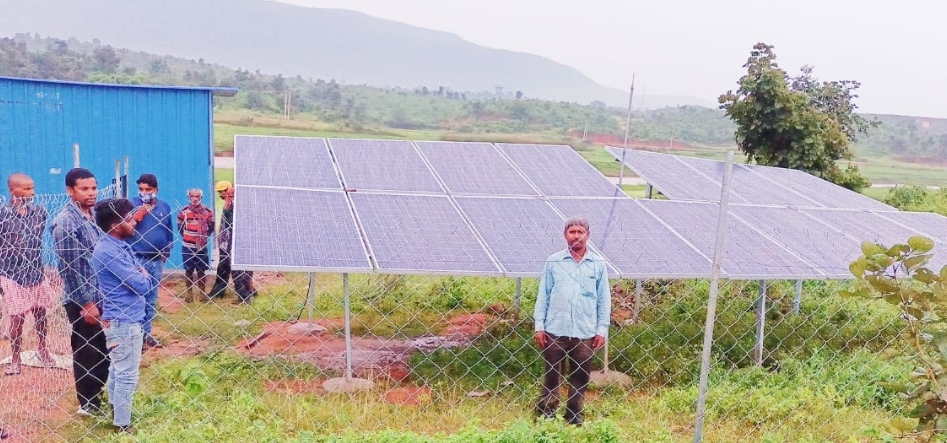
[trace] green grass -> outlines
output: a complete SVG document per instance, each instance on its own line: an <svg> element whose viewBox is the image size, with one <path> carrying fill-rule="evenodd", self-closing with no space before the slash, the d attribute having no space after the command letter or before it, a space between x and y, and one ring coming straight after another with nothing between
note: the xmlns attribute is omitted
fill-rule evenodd
<svg viewBox="0 0 947 443"><path fill-rule="evenodd" d="M858 159L857 163L861 171L874 183L892 183L942 186L947 180L947 169L937 165L926 165L899 161L886 157L872 157L870 158Z"/></svg>
<svg viewBox="0 0 947 443"><path fill-rule="evenodd" d="M133 416L140 440L159 442L189 441L412 442L468 441L527 442L609 442L630 441L691 442L706 281L649 281L644 288L646 304L640 324L612 328L612 369L631 374L634 384L628 388L593 388L587 404L587 426L575 430L558 422L530 423L542 363L531 341L531 324L494 323L472 346L413 355L411 384L431 389L418 406L391 405L382 398L398 385L380 378L373 390L351 394L329 394L319 388L321 380L336 376L306 361L286 356L253 358L234 351L234 342L256 335L264 322L296 318L306 294L307 274L286 274L261 288L262 296L251 306L236 307L220 302L193 305L158 322L160 331L174 330L170 341L201 343L203 351L196 356L158 358L143 368ZM779 363L779 371L756 367L746 360L753 343L753 314L747 310L757 291L754 283L729 282L722 289L704 439L708 441L756 441L843 442L868 440L868 436L882 434L891 420L905 420L898 395L885 385L903 382L911 368L908 362L890 356L898 349L898 329L886 304L835 297L836 283L807 282L800 315L787 314L793 285L777 284L770 289L772 314L768 316L766 348ZM438 331L442 319L456 312L473 311L492 302L508 303L513 284L510 279L356 276L350 280L356 335L410 337L414 330ZM68 441L123 441L112 434L108 418L54 424L58 436ZM341 313L341 278L334 274L318 274L315 312L322 318L337 318ZM535 279L524 280L524 294L535 292ZM524 311L531 311L532 297L524 296ZM467 395L473 390L490 392L482 398ZM306 389L279 388L295 382ZM251 322L249 327L234 326L239 319Z"/></svg>
<svg viewBox="0 0 947 443"><path fill-rule="evenodd" d="M234 136L238 134L247 135L308 137L329 138L359 138L404 139L407 135L385 134L359 133L325 130L253 126L237 126L215 122L214 129L214 144L216 153L229 152L233 151Z"/></svg>

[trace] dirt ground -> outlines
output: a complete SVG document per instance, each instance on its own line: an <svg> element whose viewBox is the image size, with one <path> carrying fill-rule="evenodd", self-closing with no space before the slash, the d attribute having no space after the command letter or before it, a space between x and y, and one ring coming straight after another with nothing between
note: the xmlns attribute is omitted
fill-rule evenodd
<svg viewBox="0 0 947 443"><path fill-rule="evenodd" d="M440 334L402 340L376 337L352 337L352 372L354 377L388 381L402 384L410 382L409 356L414 352L469 345L495 318L486 314L466 314L452 318ZM347 370L345 337L328 334L324 330L332 330L342 326L342 319L323 319L314 323L322 328L307 328L305 323L272 322L265 325L262 332L256 337L239 342L236 347L240 352L259 358L275 356L310 362L322 369L343 373ZM301 392L314 386L305 383L273 386L274 390L299 388Z"/></svg>
<svg viewBox="0 0 947 443"><path fill-rule="evenodd" d="M63 441L56 429L72 424L72 420L84 420L74 415L77 406L71 369L50 369L24 366L21 374L13 376L0 375L0 425L11 433L11 438L3 443L46 441ZM431 401L431 392L426 388L411 385L408 358L414 352L467 345L497 318L488 314L469 314L452 318L440 334L405 340L370 337L354 337L352 348L353 376L387 381L394 386L382 395L389 403L406 406L424 404ZM346 347L344 337L324 332L338 330L343 324L343 319L322 319L317 322L325 331L298 323L276 322L267 324L259 336L235 344L235 349L249 356L261 358L275 356L311 362L323 369L344 373L346 366ZM178 342L164 342L164 348L150 350L143 355L142 367L168 357L198 355L208 347L201 339ZM49 346L54 355L70 356L69 327L62 307L56 306L50 311ZM264 389L297 393L322 393L322 381L300 381L268 382ZM182 302L171 293L172 282L166 279L159 293L159 310L172 314L183 308ZM36 342L32 319L28 317L24 330L24 350L35 350ZM10 355L10 341L5 337L0 343L0 361ZM156 335L163 336L162 332L156 327Z"/></svg>

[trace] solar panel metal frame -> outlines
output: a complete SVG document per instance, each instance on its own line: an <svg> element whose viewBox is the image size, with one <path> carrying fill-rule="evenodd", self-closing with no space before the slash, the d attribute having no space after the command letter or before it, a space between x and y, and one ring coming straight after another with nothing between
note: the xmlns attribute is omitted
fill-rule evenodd
<svg viewBox="0 0 947 443"><path fill-rule="evenodd" d="M733 280L788 280L811 279L824 279L826 274L816 265L800 256L753 225L738 217L733 216L728 211L727 226L728 233L733 229L746 230L752 233L765 243L765 248L783 253L780 257L790 257L787 261L796 261L788 264L795 266L801 265L809 269L809 272L764 272L760 273L735 271L735 265L728 260L726 249L721 261L721 275ZM696 207L701 209L710 208L719 214L719 203L709 202L682 202L666 200L639 200L638 202L660 219L667 223L670 228L700 251L696 239L687 232L675 226L676 219L668 214L662 215L654 211L661 207ZM716 233L717 217L698 218L698 220L708 220L707 229L700 229L695 232ZM730 235L724 237L724 248L732 247L734 236ZM714 244L705 252L708 257L712 256ZM745 236L738 236L739 239L751 239ZM766 261L761 253L761 261ZM746 263L744 260L736 263Z"/></svg>
<svg viewBox="0 0 947 443"><path fill-rule="evenodd" d="M330 152L325 138L270 136L251 136L238 134L234 136L234 182L243 185L250 185L294 189L309 189L342 190L342 185L338 170ZM302 166L310 168L297 174L287 171L289 167L285 159L286 153L277 152L283 147L272 145L280 143L297 143L307 142L315 144L310 151L313 155L314 162L310 165L298 158L292 164L296 166ZM269 183L263 183L255 173L259 174L261 169L269 171L265 165L257 165L253 168L237 168L236 160L258 155L265 160L272 159L272 168L279 169L283 172L275 176L276 181ZM296 179L301 183L280 182L284 179L292 180ZM328 169L318 170L320 165L328 165Z"/></svg>
<svg viewBox="0 0 947 443"><path fill-rule="evenodd" d="M616 276L623 278L672 278L676 279L689 278L709 278L711 274L712 261L660 219L654 216L636 200L629 197L619 199L555 198L550 199L550 203L566 218L577 215L583 216L589 220L592 237L589 242L599 254L607 259ZM622 264L627 261L619 258L622 252L609 251L612 247L607 234L609 227L602 227L601 218L592 211L587 210L575 211L576 205L583 206L595 204L612 204L612 210L626 210L639 213L644 217L627 223L645 226L643 220L647 220L656 225L650 228L654 229L663 230L667 236L664 241L668 239L677 243L678 250L686 250L694 254L691 258L696 260L700 265L695 264L694 271L687 272L680 270L664 273L656 271L648 272L637 272ZM617 239L619 245L625 245L629 243L626 236ZM680 257L669 257L663 261L678 263ZM597 238L604 229L606 238ZM608 216L608 221L621 218ZM639 251L648 251L644 247ZM619 234L626 232L622 229ZM624 208L618 208L619 204ZM584 214L574 214L579 212Z"/></svg>
<svg viewBox="0 0 947 443"><path fill-rule="evenodd" d="M425 194L415 194L388 192L352 192L348 194L354 213L362 232L376 271L380 273L391 274L469 276L504 276L503 270L497 259L476 230L471 225L453 199L448 195ZM370 222L366 221L369 217L368 210L358 201L364 199L389 197L393 200L400 198L429 199L436 199L445 201L453 211L452 214L457 216L457 220L463 223L463 228L467 230L479 249L488 260L492 269L476 270L390 266L382 262L378 255L381 235ZM431 219L417 221L419 225L430 224ZM404 208L406 206L393 204L392 207ZM430 238L419 240L430 241ZM455 233L451 238L457 238ZM444 211L438 214L446 214Z"/></svg>
<svg viewBox="0 0 947 443"><path fill-rule="evenodd" d="M896 209L875 200L813 176L802 171L760 165L734 164L731 188L731 203L761 205L783 204L787 206L824 208L844 208L880 211ZM706 173L703 162L724 163L720 161L691 157L680 156L641 150L606 147L606 151L653 186L673 200L701 200L693 196L706 195L702 200L719 202L719 196L722 185L722 177L711 176ZM675 190L670 180L664 180L649 173L649 166L632 164L627 156L630 151L636 157L647 156L652 157L651 161L662 157L668 162L675 161L693 171L692 175L686 178L688 183L698 179L704 183L692 188L686 187L683 191L679 189ZM841 206L824 202L819 197L820 190L824 193L843 195L853 204ZM760 189L779 189L781 192L767 192L775 197L766 201L759 201L746 195L756 193ZM779 178L790 175L808 182L811 186L800 189L792 180L784 181ZM786 204L783 197L785 193L799 199L798 204ZM746 183L747 179L764 181L766 186L754 186L752 182ZM714 192L697 191L693 189L703 189L711 184L714 188ZM830 200L830 203L837 203L838 200Z"/></svg>
<svg viewBox="0 0 947 443"><path fill-rule="evenodd" d="M408 194L447 194L443 184L436 175L427 160L416 147L413 142L405 140L386 140L330 138L326 140L346 190L369 192L390 192ZM385 145L400 146L407 152L416 157L416 163L410 160L407 164L413 164L413 168L407 170L394 167L394 171L386 170L391 166L387 163L380 164L370 162L376 159L371 156L364 156L357 158L351 157L350 151L356 150L369 151L379 149L374 145ZM387 183L379 186L367 185L361 183L366 172L358 165L381 166L372 176L372 178L401 176L418 178L416 174L423 173L424 180L419 182L402 182L419 186L405 186L401 187Z"/></svg>
<svg viewBox="0 0 947 443"><path fill-rule="evenodd" d="M756 174L781 187L804 197L815 204L808 206L815 207L845 209L859 209L873 211L897 211L897 209L872 198L831 183L806 172L793 169L759 165L741 164L740 166ZM821 200L829 194L832 194L850 199L854 199L864 204L858 205L837 205L837 198L827 197L828 203ZM808 187L801 182L817 183L820 188ZM780 177L787 177L792 175L793 179L783 181ZM797 189L797 185L802 187L805 189Z"/></svg>
<svg viewBox="0 0 947 443"><path fill-rule="evenodd" d="M642 150L605 147L606 151L626 167L645 180L653 187L672 200L693 201L719 201L721 187L719 183L695 171L675 156ZM676 180L672 179L657 181L651 179L655 174L667 174L667 170L677 166L690 174L686 177L673 177L680 179L681 185L676 184ZM672 166L663 163L655 162L648 163L644 158L640 163L634 163L632 157L650 157L654 158L669 157L669 163L673 160ZM737 195L736 201L743 201ZM654 171L658 169L663 171Z"/></svg>
<svg viewBox="0 0 947 443"><path fill-rule="evenodd" d="M236 185L234 220L232 236L233 248L231 255L232 268L240 270L281 271L290 272L323 272L327 271L345 273L370 273L375 270L346 195L341 190L297 189L258 186ZM331 239L343 239L346 232L353 233L357 240L359 256L364 265L340 266L324 264L311 266L301 265L268 265L256 264L248 257L244 260L243 248L238 248L237 244L254 240L245 240L251 236L241 236L247 229L245 222L252 220L258 223L265 223L269 225L264 230L272 227L271 221L265 217L256 217L246 212L242 212L238 209L245 206L247 201L254 201L245 195L257 192L270 192L279 193L266 201L267 206L271 205L273 200L278 201L289 198L294 194L312 195L315 199L321 196L335 196L340 199L346 213L346 217L332 219L347 225L342 229L337 229L335 234L331 233L320 237ZM330 223L321 223L310 218L306 223L297 223L295 227L307 227L317 234L340 226ZM285 244L292 244L301 239L314 237L301 237L297 235ZM340 251L337 246L329 251Z"/></svg>
<svg viewBox="0 0 947 443"><path fill-rule="evenodd" d="M414 141L414 143L420 153L428 162L448 193L455 195L490 196L540 196L541 192L522 173L493 143L480 142ZM517 182L515 186L526 192L479 192L464 188L464 181L471 181L479 183L494 183L490 180L484 178L505 174L510 175ZM461 171L465 176L460 180L456 179L457 173L449 173L448 168L456 165L457 162L446 161L443 156L444 152L449 152L455 157L459 157L463 167ZM492 156L474 152L475 149L488 150L487 154L494 154ZM505 186L494 186L503 191ZM469 161L480 159L480 163Z"/></svg>
<svg viewBox="0 0 947 443"><path fill-rule="evenodd" d="M595 168L571 147L566 145L494 143L496 147L541 194L548 197L575 197L612 198L625 196L624 192L609 181L607 177ZM519 156L520 152L528 149L545 149L550 150L555 149L564 153L559 159L571 162L570 167L557 171L555 183L567 183L570 188L578 192L567 193L549 192L550 188L545 190L543 181L552 175L551 171L537 170L538 165L542 167L542 163L552 159L551 155L533 156ZM595 186L599 189L585 188L582 186Z"/></svg>
<svg viewBox="0 0 947 443"><path fill-rule="evenodd" d="M740 219L758 231L805 261L814 265L824 276L811 278L822 280L845 280L854 278L848 270L849 263L854 259L851 252L860 250L858 241L835 227L815 220L810 214L803 212L801 208L794 208L778 206L744 205L731 205L730 210L732 215ZM849 251L842 251L846 258L839 258L839 263L831 268L819 264L815 261L825 257L813 257L811 252L830 244L835 247L836 242L843 242ZM795 219L800 220L801 224L812 230L813 237L789 235L789 232L772 232L780 230L789 230L793 229L793 224L785 221ZM779 215L769 214L753 214L760 211L765 212L780 211ZM810 244L804 240L814 239Z"/></svg>
<svg viewBox="0 0 947 443"><path fill-rule="evenodd" d="M558 211L544 199L532 197L453 196L461 210L496 258L505 276L510 277L538 277L542 275L545 262L550 255L565 248L565 240L560 237L560 231L565 220ZM485 202L494 203L513 203L519 205L539 205L540 211L544 207L547 212L535 225L527 228L525 232L534 234L532 240L544 238L556 246L534 254L537 266L535 271L514 269L514 265L519 269L522 262L512 263L503 247L505 239L496 235L497 230L493 227L488 225L487 220L480 217L482 207L476 206ZM535 252L540 245L532 244L530 245L518 245ZM495 219L501 221L514 218L500 214ZM494 207L490 217L498 215ZM542 220L547 220L548 226L542 226ZM532 211L538 208L532 207L526 209Z"/></svg>

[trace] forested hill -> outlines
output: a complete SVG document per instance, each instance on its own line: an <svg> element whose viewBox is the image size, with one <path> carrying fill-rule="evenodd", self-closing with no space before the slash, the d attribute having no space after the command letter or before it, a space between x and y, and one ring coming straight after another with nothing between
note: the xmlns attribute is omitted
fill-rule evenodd
<svg viewBox="0 0 947 443"><path fill-rule="evenodd" d="M600 102L589 105L534 99L514 91L475 92L448 88L434 84L412 88L384 88L341 84L331 79L307 79L233 68L209 62L114 48L99 41L84 42L74 39L63 40L31 34L19 34L9 38L0 38L0 75L113 83L140 83L238 87L242 92L233 98L217 98L217 107L224 109L243 109L269 114L286 114L287 95L291 97L288 113L353 128L389 128L418 129L462 133L485 133L544 132L596 139L593 134L605 135L600 140L621 141L624 130L625 109L609 107ZM682 106L634 112L629 135L638 143L649 142L653 146L679 146L683 144L711 146L733 146L734 126L721 110L695 106ZM857 156L888 156L915 162L947 162L947 119L882 115L866 115L880 121L880 125L855 144Z"/></svg>
<svg viewBox="0 0 947 443"><path fill-rule="evenodd" d="M16 33L36 33L91 41L96 38L115 46L194 59L203 58L234 67L308 78L334 79L341 84L362 84L389 87L443 86L454 90L475 91L493 91L499 86L510 92L521 91L526 97L568 101L585 104L596 100L620 106L627 102L627 92L602 86L572 67L536 55L484 47L468 42L453 34L425 29L346 10L306 8L265 0L171 0L149 1L107 0L0 0L0 28L8 37ZM648 96L650 106L700 104L708 101L685 97L662 97Z"/></svg>

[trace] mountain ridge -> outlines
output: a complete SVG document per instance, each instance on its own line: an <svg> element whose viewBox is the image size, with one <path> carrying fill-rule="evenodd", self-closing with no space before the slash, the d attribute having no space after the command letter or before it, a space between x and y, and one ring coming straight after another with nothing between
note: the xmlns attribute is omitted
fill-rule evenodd
<svg viewBox="0 0 947 443"><path fill-rule="evenodd" d="M109 45L196 59L201 58L225 65L314 78L335 79L341 83L409 87L441 85L455 90L492 91L498 86L510 91L520 90L528 97L575 102L585 104L598 100L613 106L627 106L628 92L602 86L572 67L538 55L479 46L449 32L421 28L348 10L310 8L263 0L230 0L225 10L210 0L168 0L161 2L127 2L123 0L46 0L39 2L16 0L0 0L0 5L7 13L0 16L0 28L11 33L24 32L87 40L98 39ZM687 104L713 106L703 100L689 97L656 95L647 97L648 106L654 108Z"/></svg>

